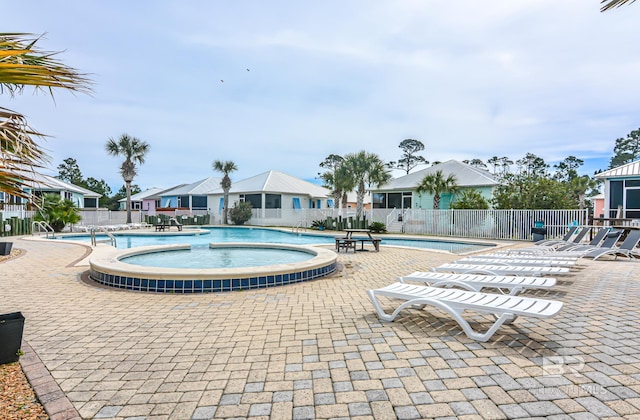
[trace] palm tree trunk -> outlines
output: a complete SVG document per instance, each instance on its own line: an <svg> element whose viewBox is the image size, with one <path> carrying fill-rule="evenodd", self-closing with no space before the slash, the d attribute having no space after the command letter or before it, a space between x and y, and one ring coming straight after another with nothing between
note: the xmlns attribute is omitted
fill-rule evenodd
<svg viewBox="0 0 640 420"><path fill-rule="evenodd" d="M126 204L127 218L127 222L128 224L132 223L131 212L131 182L127 182L125 183L126 193Z"/></svg>
<svg viewBox="0 0 640 420"><path fill-rule="evenodd" d="M223 223L224 225L228 224L228 191L224 191L224 196L223 201L224 199L223 216Z"/></svg>

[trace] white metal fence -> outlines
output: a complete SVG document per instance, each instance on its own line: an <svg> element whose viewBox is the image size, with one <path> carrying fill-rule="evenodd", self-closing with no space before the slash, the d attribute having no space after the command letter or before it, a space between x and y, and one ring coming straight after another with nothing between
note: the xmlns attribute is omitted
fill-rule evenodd
<svg viewBox="0 0 640 420"><path fill-rule="evenodd" d="M558 237L563 235L569 225L585 225L589 222L587 210L439 210L409 209L402 212L396 209L375 209L364 212L368 222L379 222L385 224L389 233L401 233L472 238L519 240L530 240L531 230L537 221L543 222L547 230L547 237ZM340 215L344 218L355 217L355 213L351 209L340 211L336 209L253 209L248 225L261 226L310 227L315 220L324 220L328 217L336 218ZM97 210L80 210L82 221L77 225L92 225L97 226L126 224L126 211ZM34 212L18 209L0 211L4 220L13 217L23 218L32 217ZM144 221L145 211L132 211L132 223L140 223ZM220 214L210 214L210 224L220 224ZM185 212L177 213L171 212L170 216L179 216Z"/></svg>

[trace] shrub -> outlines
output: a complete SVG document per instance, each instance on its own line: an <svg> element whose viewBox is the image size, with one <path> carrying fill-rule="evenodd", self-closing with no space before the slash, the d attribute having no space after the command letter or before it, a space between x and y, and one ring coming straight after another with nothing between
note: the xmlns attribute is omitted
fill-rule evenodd
<svg viewBox="0 0 640 420"><path fill-rule="evenodd" d="M229 218L233 224L241 225L251 219L252 215L251 208L251 204L248 202L235 202L233 207L229 209Z"/></svg>
<svg viewBox="0 0 640 420"><path fill-rule="evenodd" d="M387 232L385 224L380 222L372 222L369 226L369 228L372 232L377 233L385 233Z"/></svg>
<svg viewBox="0 0 640 420"><path fill-rule="evenodd" d="M453 209L489 209L489 204L487 200L481 195L481 193L474 189L466 189L462 191L460 198L457 199L449 206Z"/></svg>
<svg viewBox="0 0 640 420"><path fill-rule="evenodd" d="M81 219L78 209L72 201L64 199L64 200L57 194L45 194L43 197L43 201L41 209L34 216L34 220L39 221L45 221L52 227L55 232L61 232L68 223L73 224L79 222Z"/></svg>
<svg viewBox="0 0 640 420"><path fill-rule="evenodd" d="M323 230L327 227L327 224L325 220L313 220L311 226L312 229Z"/></svg>

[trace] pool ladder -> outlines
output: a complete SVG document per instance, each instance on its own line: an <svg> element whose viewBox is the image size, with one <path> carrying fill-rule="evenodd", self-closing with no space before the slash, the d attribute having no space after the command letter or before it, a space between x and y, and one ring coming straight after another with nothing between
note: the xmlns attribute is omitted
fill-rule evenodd
<svg viewBox="0 0 640 420"><path fill-rule="evenodd" d="M104 228L100 227L92 227L90 231L91 239L91 246L95 246L99 243L109 243L111 246L116 247L117 243L115 236L113 235ZM107 235L108 239L104 239L98 240L96 237L96 230Z"/></svg>
<svg viewBox="0 0 640 420"><path fill-rule="evenodd" d="M299 220L292 228L292 233L299 233L299 231L303 229L306 230L306 224L304 220ZM304 223L304 227L303 225Z"/></svg>
<svg viewBox="0 0 640 420"><path fill-rule="evenodd" d="M31 233L32 235L37 232L38 234L44 231L46 236L44 237L49 238L51 233L51 238L54 238L54 234L55 232L53 228L45 221L33 221L31 227Z"/></svg>

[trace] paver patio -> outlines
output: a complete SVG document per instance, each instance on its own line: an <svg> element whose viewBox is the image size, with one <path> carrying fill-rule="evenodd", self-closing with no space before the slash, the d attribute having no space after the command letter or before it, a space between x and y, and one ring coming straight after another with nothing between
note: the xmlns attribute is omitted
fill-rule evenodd
<svg viewBox="0 0 640 420"><path fill-rule="evenodd" d="M398 276L454 260L456 256L445 253L383 247L379 253L339 254L343 270L334 277L297 285L221 294L189 295L144 294L102 288L82 281L88 265L76 265L85 255L87 247L61 243L54 244L16 239L13 246L25 250L24 255L0 264L1 312L21 311L25 316L25 338L83 419L157 419L270 418L279 419L348 418L405 419L438 417L489 418L569 417L574 418L640 417L640 261L580 261L583 268L576 275L558 278L558 285L550 291L528 291L525 295L564 300L564 309L555 319L519 319L512 325L504 325L487 344L469 340L451 318L434 310L408 310L392 323L379 323L365 290L387 285Z"/></svg>

